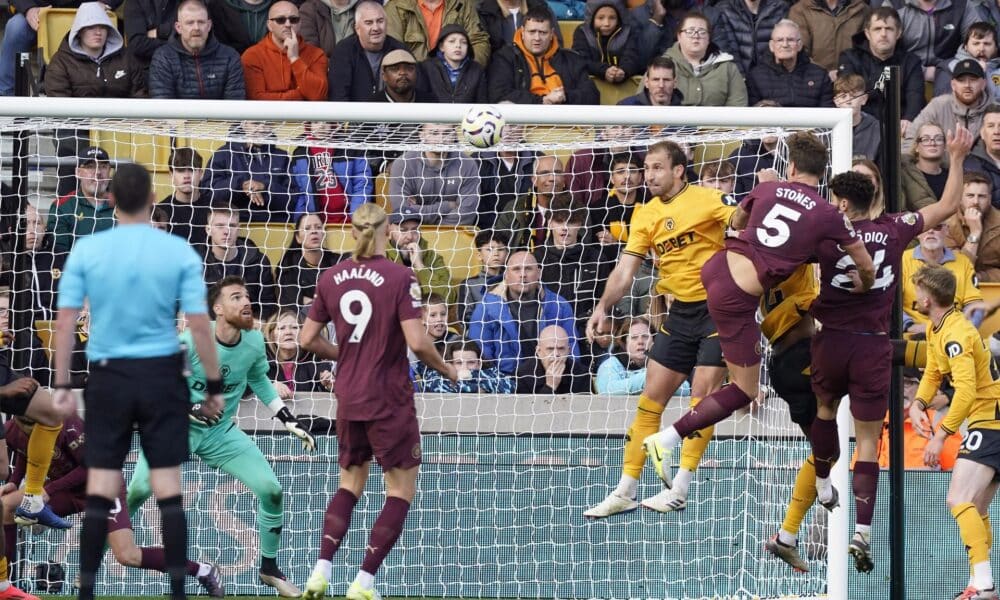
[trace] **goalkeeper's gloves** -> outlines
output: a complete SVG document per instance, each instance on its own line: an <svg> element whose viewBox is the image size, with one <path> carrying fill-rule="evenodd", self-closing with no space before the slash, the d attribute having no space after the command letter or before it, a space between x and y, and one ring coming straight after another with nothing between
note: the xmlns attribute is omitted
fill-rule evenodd
<svg viewBox="0 0 1000 600"><path fill-rule="evenodd" d="M299 438L302 442L304 449L311 452L316 450L316 443L314 438L305 428L301 423L290 411L287 407L282 407L274 416L281 421L285 428L293 435Z"/></svg>
<svg viewBox="0 0 1000 600"><path fill-rule="evenodd" d="M209 426L213 426L220 422L221 417L221 413L215 416L207 416L202 413L202 403L196 403L191 405L191 408L189 412L189 419L194 423Z"/></svg>

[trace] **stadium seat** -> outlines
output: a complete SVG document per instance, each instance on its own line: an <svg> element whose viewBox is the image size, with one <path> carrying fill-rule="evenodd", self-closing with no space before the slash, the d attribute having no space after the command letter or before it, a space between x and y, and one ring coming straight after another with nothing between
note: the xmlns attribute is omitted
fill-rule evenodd
<svg viewBox="0 0 1000 600"><path fill-rule="evenodd" d="M420 231L431 247L440 254L448 266L453 280L460 281L479 272L481 265L473 243L475 232L473 228L423 226ZM247 226L243 234L256 244L267 256L274 268L278 265L285 250L291 241L294 231L294 225L264 225L252 224ZM326 247L336 252L348 252L355 247L350 225L327 225Z"/></svg>
<svg viewBox="0 0 1000 600"><path fill-rule="evenodd" d="M568 48L572 48L573 36L576 28L583 23L583 21L577 20L560 20L559 25L560 32L563 42L563 47Z"/></svg>
<svg viewBox="0 0 1000 600"><path fill-rule="evenodd" d="M54 336L54 332L55 322L50 320L39 320L34 323L36 333L45 351L50 364L52 363Z"/></svg>
<svg viewBox="0 0 1000 600"><path fill-rule="evenodd" d="M641 77L636 76L617 84L609 83L602 79L596 78L592 76L591 78L594 82L600 94L600 101L601 105L615 105L622 99L635 95L638 91Z"/></svg>
<svg viewBox="0 0 1000 600"><path fill-rule="evenodd" d="M76 9L64 8L42 7L40 13L37 40L37 47L44 64L48 64L52 56L58 49L62 41L71 29L76 13ZM108 15L117 28L118 18L116 13L109 11Z"/></svg>
<svg viewBox="0 0 1000 600"><path fill-rule="evenodd" d="M990 336L1000 330L1000 310L988 318L980 325L979 330L983 338L988 341ZM983 282L979 286L985 301L988 305L993 304L1000 300L1000 283Z"/></svg>

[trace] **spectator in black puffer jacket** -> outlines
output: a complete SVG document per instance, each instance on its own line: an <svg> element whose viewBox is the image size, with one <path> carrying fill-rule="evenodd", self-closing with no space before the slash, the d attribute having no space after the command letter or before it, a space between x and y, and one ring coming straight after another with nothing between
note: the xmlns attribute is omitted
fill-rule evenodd
<svg viewBox="0 0 1000 600"><path fill-rule="evenodd" d="M735 63L745 75L749 73L752 67L760 62L769 49L769 42L772 30L779 21L787 17L790 6L785 0L722 0L715 6L716 16L712 33L713 39L720 49L734 56Z"/></svg>
<svg viewBox="0 0 1000 600"><path fill-rule="evenodd" d="M152 98L244 100L246 95L242 66L239 54L231 48L220 43L211 33L212 23L209 19L207 10L202 0L183 0L178 9L176 31L165 44L154 53L149 73L149 91Z"/></svg>
<svg viewBox="0 0 1000 600"><path fill-rule="evenodd" d="M619 83L639 73L642 67L637 46L637 36L628 22L628 14L621 0L588 0L586 4L584 22L576 28L573 38L573 49L587 61L587 69L590 75L611 83Z"/></svg>
<svg viewBox="0 0 1000 600"><path fill-rule="evenodd" d="M142 66L124 48L124 41L107 14L101 2L85 2L79 8L70 31L64 39L47 67L44 83L46 95L56 97L101 97L114 98L141 97L147 95Z"/></svg>
<svg viewBox="0 0 1000 600"><path fill-rule="evenodd" d="M770 49L756 66L751 69L747 77L747 89L750 106L764 100L770 100L787 107L833 107L831 80L825 70L812 62L802 48L802 40L798 25L793 21L783 19L773 28L769 45Z"/></svg>
<svg viewBox="0 0 1000 600"><path fill-rule="evenodd" d="M179 0L129 0L124 6L124 33L127 40L128 50L147 69L156 50L166 44L173 32L176 19L177 8Z"/></svg>
<svg viewBox="0 0 1000 600"><path fill-rule="evenodd" d="M462 25L455 23L442 27L434 54L420 64L422 72L421 78L428 89L440 103L482 103L487 101L485 69L469 56L471 45L470 38Z"/></svg>

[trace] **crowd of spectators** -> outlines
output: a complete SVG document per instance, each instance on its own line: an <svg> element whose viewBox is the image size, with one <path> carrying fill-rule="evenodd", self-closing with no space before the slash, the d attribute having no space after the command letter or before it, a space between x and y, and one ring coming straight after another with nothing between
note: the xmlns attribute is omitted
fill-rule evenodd
<svg viewBox="0 0 1000 600"><path fill-rule="evenodd" d="M769 0L588 0L581 24L565 40L552 8L538 0L125 0L121 32L109 14L119 1L16 0L0 46L0 95L13 94L13 55L34 45L41 6L77 7L74 24L45 69L42 89L47 96L84 97L385 102L600 104L599 87L618 86L622 106L845 107L852 109L855 169L873 178L881 198L880 152L885 99L878 82L888 64L902 68L902 199L911 210L939 200L950 168L966 171L963 207L942 229L926 233L907 261L952 264L970 284L963 306L973 318L981 306L973 281L1000 281L1000 60L997 43L1000 9L992 0L961 1ZM336 369L299 349L296 337L322 271L347 257L328 248L327 226L349 223L352 212L366 202L384 201L390 214L388 258L412 269L422 291L424 324L443 356L463 374L456 385L414 364L415 382L424 391L508 393L637 393L644 376L644 356L662 306L649 302L656 275L652 259L645 262L633 287L590 344L581 332L628 237L630 216L650 198L643 181L643 150L629 126L598 127L595 148L555 154L506 149L470 155L456 150L456 128L444 125L411 126L421 148L402 151L334 149L330 143L349 123L306 122L297 147L281 146L267 125L246 120L233 126L224 144L205 156L190 147L174 147L168 160L170 193L157 204L154 222L191 243L203 257L206 284L234 274L246 279L282 395L330 389ZM38 340L6 335L11 310L26 310L32 322L50 320L61 267L76 239L114 226L114 207L107 190L114 160L81 129L55 132L59 188L55 201L26 207L10 285L14 293L0 291L0 349L25 368L37 368L45 358ZM771 135L742 141L730 154L688 166L687 180L742 198L758 183L778 177L780 141ZM473 245L483 269L460 282L449 269L450 249L435 247L424 230L439 226L476 228ZM946 133L958 122L980 137L963 166L947 164ZM240 233L250 224L288 227L279 261ZM524 127L511 125L504 132L504 142L523 141ZM916 317L906 325L918 336L923 325ZM387 125L377 136L399 133Z"/></svg>

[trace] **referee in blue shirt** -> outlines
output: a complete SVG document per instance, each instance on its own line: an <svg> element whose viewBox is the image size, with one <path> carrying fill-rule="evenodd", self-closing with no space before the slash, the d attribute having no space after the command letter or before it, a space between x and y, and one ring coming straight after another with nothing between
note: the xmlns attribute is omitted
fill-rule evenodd
<svg viewBox="0 0 1000 600"><path fill-rule="evenodd" d="M95 576L103 556L109 513L122 487L122 469L134 428L138 430L143 451L151 468L151 485L161 512L164 549L173 598L184 598L187 531L180 486L180 464L188 459L188 413L192 410L176 328L177 308L186 314L196 349L206 370L208 394L199 409L203 418L217 420L222 408L220 370L208 318L201 260L183 239L157 230L149 224L154 198L149 174L141 165L127 164L119 166L109 187L119 221L116 228L78 239L65 265L59 291L55 346L57 399L72 404L69 367L76 321L85 299L90 299L91 327L87 350L91 373L84 393L86 446L85 457L88 467L87 496L80 545L80 599L93 600Z"/></svg>

